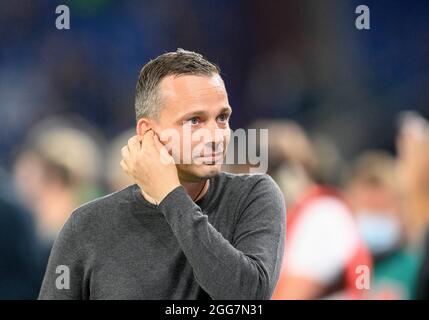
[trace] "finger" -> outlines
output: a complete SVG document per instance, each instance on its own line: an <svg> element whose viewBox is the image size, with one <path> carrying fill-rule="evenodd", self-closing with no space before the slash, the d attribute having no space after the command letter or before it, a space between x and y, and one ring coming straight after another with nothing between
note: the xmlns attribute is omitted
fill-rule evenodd
<svg viewBox="0 0 429 320"><path fill-rule="evenodd" d="M153 143L153 137L154 133L152 129L148 129L150 130L146 131L143 137L143 139L142 146L143 144L146 145L152 145Z"/></svg>
<svg viewBox="0 0 429 320"><path fill-rule="evenodd" d="M121 154L124 159L126 159L130 158L130 151L128 145L124 146L121 150Z"/></svg>
<svg viewBox="0 0 429 320"><path fill-rule="evenodd" d="M155 133L153 136L153 138L154 144L158 151L162 150L162 149L166 147L161 143L161 142L158 135Z"/></svg>
<svg viewBox="0 0 429 320"><path fill-rule="evenodd" d="M139 151L141 149L141 145L142 137L138 135L136 135L132 137L128 140L128 146L129 150L131 153L135 153Z"/></svg>
<svg viewBox="0 0 429 320"><path fill-rule="evenodd" d="M122 161L121 159L120 164L120 165L124 171L128 174L128 167L123 159Z"/></svg>
<svg viewBox="0 0 429 320"><path fill-rule="evenodd" d="M153 141L154 145L158 152L161 157L162 163L165 164L174 164L175 162L173 157L169 152L167 149L167 147L160 141L159 137L155 132L153 139Z"/></svg>

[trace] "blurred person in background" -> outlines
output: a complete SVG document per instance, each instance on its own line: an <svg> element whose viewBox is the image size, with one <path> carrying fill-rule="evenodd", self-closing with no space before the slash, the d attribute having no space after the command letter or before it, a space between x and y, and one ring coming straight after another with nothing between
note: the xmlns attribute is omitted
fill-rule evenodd
<svg viewBox="0 0 429 320"><path fill-rule="evenodd" d="M37 225L38 234L44 241L48 250L71 212L82 203L93 199L103 194L98 185L100 162L100 149L97 142L90 133L84 130L82 126L72 125L72 121L56 118L52 118L39 123L29 134L27 140L18 152L14 166L14 183L20 199L35 217Z"/></svg>
<svg viewBox="0 0 429 320"><path fill-rule="evenodd" d="M349 171L346 184L346 190L347 198L356 216L360 232L373 257L374 264L371 282L371 295L377 299L408 299L413 298L418 262L418 254L407 246L406 226L408 213L403 211L402 205L395 157L387 152L379 150L373 150L362 153L352 165Z"/></svg>
<svg viewBox="0 0 429 320"><path fill-rule="evenodd" d="M131 128L117 135L108 146L106 153L106 179L107 185L109 192L113 192L121 190L130 185L134 184L134 181L124 172L119 164L122 159L121 153L117 151L127 144L128 140L135 135L135 128Z"/></svg>
<svg viewBox="0 0 429 320"><path fill-rule="evenodd" d="M401 114L399 118L400 123L399 131L396 138L396 144L398 163L397 167L401 199L403 203L403 209L406 213L406 235L409 242L415 246L420 246L423 240L425 231L429 222L429 124L426 119L421 116L416 112L406 112Z"/></svg>
<svg viewBox="0 0 429 320"><path fill-rule="evenodd" d="M401 115L399 133L397 136L398 170L400 180L401 194L403 205L403 210L407 213L406 218L406 228L405 233L410 246L417 251L421 249L422 255L417 278L417 285L415 294L415 298L420 299L429 299L429 189L429 124L422 116L415 112L407 112Z"/></svg>
<svg viewBox="0 0 429 320"><path fill-rule="evenodd" d="M286 201L287 211L286 245L280 279L272 299L307 299L330 298L359 299L364 293L356 287L356 269L360 264L371 268L371 259L359 235L356 223L350 210L343 199L339 191L322 183L319 172L320 160L312 142L302 128L296 123L291 121L269 120L261 120L251 125L252 128L268 128L269 132L268 147L269 153L268 164L268 172L283 190Z"/></svg>
<svg viewBox="0 0 429 320"><path fill-rule="evenodd" d="M0 169L0 274L0 299L36 299L43 276L43 266L40 257L40 249L34 232L33 223L30 215L17 205L13 199L13 195L10 191L10 183L5 171ZM3 191L7 189L7 193Z"/></svg>

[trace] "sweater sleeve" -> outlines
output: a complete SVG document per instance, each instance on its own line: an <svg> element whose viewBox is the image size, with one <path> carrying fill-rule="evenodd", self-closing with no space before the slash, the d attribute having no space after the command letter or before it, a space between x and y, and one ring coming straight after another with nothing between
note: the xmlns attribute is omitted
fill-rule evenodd
<svg viewBox="0 0 429 320"><path fill-rule="evenodd" d="M187 194L183 186L179 186L170 192L159 204L159 208L168 222L190 264L193 268L195 278L202 288L214 299L270 299L278 280L283 255L285 232L285 220L286 210L283 196L279 188L267 174L257 176L252 188L247 188L246 197L242 204L232 243L227 240L209 223L208 218ZM222 214L233 214L233 212L225 212Z"/></svg>
<svg viewBox="0 0 429 320"><path fill-rule="evenodd" d="M51 251L38 299L41 300L79 300L83 299L82 294L82 286L83 272L82 263L78 257L79 248L77 244L77 236L74 230L74 217L72 213L60 232L55 242Z"/></svg>

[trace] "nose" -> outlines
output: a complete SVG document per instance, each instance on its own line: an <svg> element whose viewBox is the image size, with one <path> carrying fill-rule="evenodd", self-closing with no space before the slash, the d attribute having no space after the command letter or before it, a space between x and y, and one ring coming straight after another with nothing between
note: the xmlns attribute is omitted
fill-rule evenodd
<svg viewBox="0 0 429 320"><path fill-rule="evenodd" d="M219 144L223 142L224 138L224 134L223 129L218 127L217 121L213 120L214 121L209 121L207 126L206 129L207 129L209 133L208 135L204 135L204 142L207 146L208 147L209 145L214 148Z"/></svg>

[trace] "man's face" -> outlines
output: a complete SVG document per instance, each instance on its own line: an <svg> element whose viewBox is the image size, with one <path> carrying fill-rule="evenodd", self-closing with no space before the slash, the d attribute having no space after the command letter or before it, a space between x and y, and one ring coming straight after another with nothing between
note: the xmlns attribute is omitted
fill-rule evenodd
<svg viewBox="0 0 429 320"><path fill-rule="evenodd" d="M179 178L188 181L196 181L214 176L220 172L222 162L225 156L230 137L229 119L232 111L229 105L227 94L223 81L219 75L215 74L211 77L190 75L170 76L163 79L159 85L159 90L162 102L162 108L158 121L153 122L153 128L167 148L176 160ZM176 139L171 138L171 132L175 133Z"/></svg>

